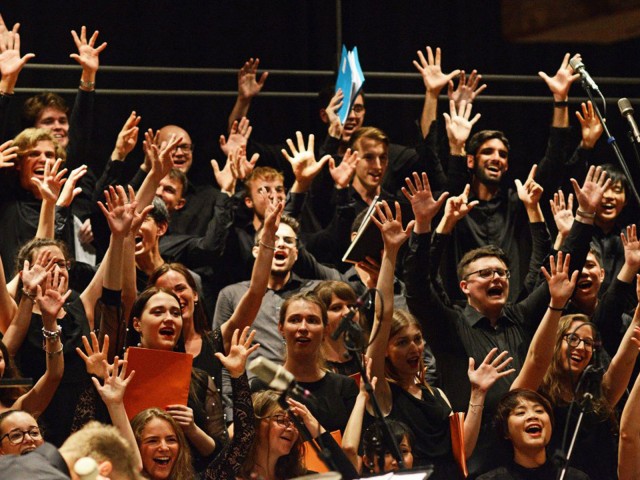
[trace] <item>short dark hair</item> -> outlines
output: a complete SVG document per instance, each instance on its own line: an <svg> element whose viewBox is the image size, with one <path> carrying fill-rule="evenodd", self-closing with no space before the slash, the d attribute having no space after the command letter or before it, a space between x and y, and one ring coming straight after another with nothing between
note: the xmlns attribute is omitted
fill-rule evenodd
<svg viewBox="0 0 640 480"><path fill-rule="evenodd" d="M52 92L41 92L27 99L23 105L22 112L22 119L24 128L33 127L36 123L38 118L44 109L51 108L58 110L68 115L69 108L64 98L57 94Z"/></svg>
<svg viewBox="0 0 640 480"><path fill-rule="evenodd" d="M500 248L494 245L488 245L474 249L466 253L459 262L457 268L457 273L459 280L463 280L465 270L468 265L478 259L486 257L495 257L501 260L508 269L509 265L509 259L504 251Z"/></svg>
<svg viewBox="0 0 640 480"><path fill-rule="evenodd" d="M503 396L499 402L496 409L496 413L494 417L494 426L500 438L508 438L508 420L511 413L518 406L522 400L527 400L541 405L549 416L551 421L552 427L554 422L553 410L550 401L542 395L532 390L522 388L518 388L510 391Z"/></svg>
<svg viewBox="0 0 640 480"><path fill-rule="evenodd" d="M603 267L602 256L602 252L600 246L594 242L590 242L589 249L589 253L593 254L596 259L596 260L601 268Z"/></svg>
<svg viewBox="0 0 640 480"><path fill-rule="evenodd" d="M381 422L375 422L368 427L364 432L362 438L362 445L364 453L370 461L378 454L377 450L381 440L382 430ZM393 420L387 420L388 426L392 435L399 446L405 436L406 436L411 447L413 447L416 440L412 431L404 422ZM390 452L389 447L390 446L384 445L385 453Z"/></svg>
<svg viewBox="0 0 640 480"><path fill-rule="evenodd" d="M494 130L482 130L473 135L469 140L467 144L467 153L474 156L476 155L479 148L487 141L493 139L497 139L501 141L505 146L509 153L510 148L510 144L504 133L502 131Z"/></svg>
<svg viewBox="0 0 640 480"><path fill-rule="evenodd" d="M617 165L610 163L605 164L601 165L602 170L607 173L607 178L611 180L611 186L618 182L620 182L626 196L629 190L629 181L627 177L621 168Z"/></svg>
<svg viewBox="0 0 640 480"><path fill-rule="evenodd" d="M358 213L354 219L351 225L350 233L358 232L368 212L368 209L364 209Z"/></svg>
<svg viewBox="0 0 640 480"><path fill-rule="evenodd" d="M182 197L185 197L188 186L188 180L186 174L181 170L176 168L172 168L169 172L167 176L171 179L176 180L181 184L182 188Z"/></svg>

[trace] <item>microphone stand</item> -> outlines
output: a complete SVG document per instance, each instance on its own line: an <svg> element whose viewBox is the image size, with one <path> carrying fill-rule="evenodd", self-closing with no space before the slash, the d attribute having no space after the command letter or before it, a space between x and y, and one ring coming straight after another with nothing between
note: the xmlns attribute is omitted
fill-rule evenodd
<svg viewBox="0 0 640 480"><path fill-rule="evenodd" d="M335 464L331 456L331 452L325 447L320 435L315 440L311 433L302 420L299 419L292 411L290 406L287 401L287 396L289 396L290 392L289 390L284 390L280 395L278 402L281 407L286 411L289 417L296 427L302 438L310 444L322 462L332 471L340 472L340 470Z"/></svg>
<svg viewBox="0 0 640 480"><path fill-rule="evenodd" d="M580 411L568 450L566 456L565 456L563 452L556 452L557 455L563 463L562 469L559 473L558 480L564 480L571 458L571 457L584 415L587 408L592 403L593 395L587 392L583 395L583 399L579 404Z"/></svg>
<svg viewBox="0 0 640 480"><path fill-rule="evenodd" d="M382 412L375 396L373 388L367 375L362 360L364 352L362 329L357 323L351 322L345 332L343 339L346 349L358 355L357 358L362 359L358 362L361 378L361 382L364 382L375 416L381 428L383 444L389 445L392 454L396 461L400 470L405 469L404 461L398 444L392 433L388 423ZM384 468L384 451L382 455L378 454L378 458Z"/></svg>
<svg viewBox="0 0 640 480"><path fill-rule="evenodd" d="M607 138L607 142L612 148L624 173L628 180L630 189L638 205L640 205L640 196L637 191L627 165L617 143L615 138L611 134L609 129L595 101L592 90L587 81L582 76L581 83L589 98L594 108L594 110L602 125L604 133Z"/></svg>

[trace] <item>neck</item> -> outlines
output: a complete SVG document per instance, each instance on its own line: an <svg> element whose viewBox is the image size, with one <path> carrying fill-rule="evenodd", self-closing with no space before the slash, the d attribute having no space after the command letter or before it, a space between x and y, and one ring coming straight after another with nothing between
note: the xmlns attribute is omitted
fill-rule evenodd
<svg viewBox="0 0 640 480"><path fill-rule="evenodd" d="M325 373L319 366L319 360L318 356L319 352L316 352L313 358L297 358L293 355L287 354L287 358L283 366L288 371L293 374L297 381L306 382L312 382L320 380L324 377Z"/></svg>
<svg viewBox="0 0 640 480"><path fill-rule="evenodd" d="M472 300L468 299L469 305L480 313L484 316L489 320L492 327L496 327L498 319L501 315L503 308L502 306L498 306L487 308L479 305L475 305Z"/></svg>
<svg viewBox="0 0 640 480"><path fill-rule="evenodd" d="M259 218L255 212L254 213L252 221L252 224L256 232L260 229L263 223L263 219Z"/></svg>
<svg viewBox="0 0 640 480"><path fill-rule="evenodd" d="M333 362L342 363L351 356L346 348L342 337L340 337L336 340L332 340L328 331L323 341L324 355L326 359Z"/></svg>
<svg viewBox="0 0 640 480"><path fill-rule="evenodd" d="M353 179L352 185L354 189L360 196L364 202L370 205L373 200L375 196L380 194L381 188L380 186L374 188L368 187L362 184L357 177Z"/></svg>
<svg viewBox="0 0 640 480"><path fill-rule="evenodd" d="M589 300L582 301L573 299L571 301L578 309L581 313L589 316L593 315L594 312L598 304L598 298L596 297Z"/></svg>
<svg viewBox="0 0 640 480"><path fill-rule="evenodd" d="M594 224L598 227L606 234L608 234L615 228L616 224L615 220L603 220L596 216L594 220Z"/></svg>
<svg viewBox="0 0 640 480"><path fill-rule="evenodd" d="M519 465L526 468L537 468L543 465L546 461L546 452L544 448L537 448L531 451L527 451L515 450L514 455L514 462Z"/></svg>
<svg viewBox="0 0 640 480"><path fill-rule="evenodd" d="M195 337L200 337L200 335L196 332L194 323L192 318L187 318L183 317L182 335L185 341L189 340Z"/></svg>
<svg viewBox="0 0 640 480"><path fill-rule="evenodd" d="M472 189L475 194L479 200L486 201L493 199L499 190L499 185L495 185L487 184L480 182L477 177L474 176L472 183Z"/></svg>
<svg viewBox="0 0 640 480"><path fill-rule="evenodd" d="M254 472L257 478L262 478L265 480L276 480L275 469L278 458L275 458L275 455L270 455L269 450L268 443L264 443L260 445L256 454L256 458Z"/></svg>
<svg viewBox="0 0 640 480"><path fill-rule="evenodd" d="M287 272L284 274L276 274L272 273L269 278L268 283L268 288L275 291L281 290L286 284L289 280L291 276L291 272Z"/></svg>
<svg viewBox="0 0 640 480"><path fill-rule="evenodd" d="M136 267L142 271L149 276L158 268L165 263L159 252L158 246L156 244L153 250L135 256Z"/></svg>

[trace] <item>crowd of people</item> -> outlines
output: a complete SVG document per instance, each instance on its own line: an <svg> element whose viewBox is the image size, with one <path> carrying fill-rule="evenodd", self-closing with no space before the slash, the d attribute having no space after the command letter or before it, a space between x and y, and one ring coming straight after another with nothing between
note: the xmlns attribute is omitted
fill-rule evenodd
<svg viewBox="0 0 640 480"><path fill-rule="evenodd" d="M100 53L108 46L84 28L72 33L82 74L72 110L56 93L42 92L24 101L22 132L4 131L20 72L33 55L21 55L19 23L9 29L0 18L0 184L0 469L2 478L24 478L28 472L48 471L52 478L77 478L81 457L91 457L101 478L286 480L313 472L307 462L315 445L329 467L348 479L400 469L420 469L435 479L473 478L486 479L632 479L640 477L640 385L635 364L640 346L640 242L634 222L639 209L630 196L630 181L617 166L591 155L603 129L590 101L579 107L580 139L570 129L569 90L578 77L566 54L554 76L539 72L550 92L551 122L546 152L523 181L505 182L511 154L509 140L501 130L473 130L479 123L476 99L485 88L480 74L457 69L444 73L441 49L426 47L413 62L426 87L417 143L411 146L394 145L382 129L365 124L365 92L359 92L344 122L337 115L345 96L332 86L318 94L325 131L268 145L251 140L250 104L266 85L268 72L259 72L259 59L248 59L238 73L238 97L219 142L226 162L211 161L211 181L191 177L195 146L186 128L171 124L142 132L136 111L127 116L101 172L88 167ZM129 368L128 354L139 349L162 355L188 354L192 362L185 401L133 411L125 399L136 376L164 378L153 362ZM368 227L382 241L350 264L341 260L351 243ZM297 388L288 390L248 367L255 358L276 363ZM144 156L133 177L125 166L140 139ZM439 116L439 97L446 87L449 107Z"/></svg>

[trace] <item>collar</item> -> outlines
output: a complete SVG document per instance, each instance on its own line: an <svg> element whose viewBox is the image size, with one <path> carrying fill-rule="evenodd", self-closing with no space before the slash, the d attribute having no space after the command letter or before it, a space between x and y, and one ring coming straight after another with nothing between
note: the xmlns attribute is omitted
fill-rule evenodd
<svg viewBox="0 0 640 480"><path fill-rule="evenodd" d="M491 323L489 319L477 310L467 303L463 312L463 316L466 323L471 327L482 326L481 322L488 327L490 327ZM514 324L516 323L508 317L504 315L504 308L502 313L498 319L497 325L507 322Z"/></svg>

